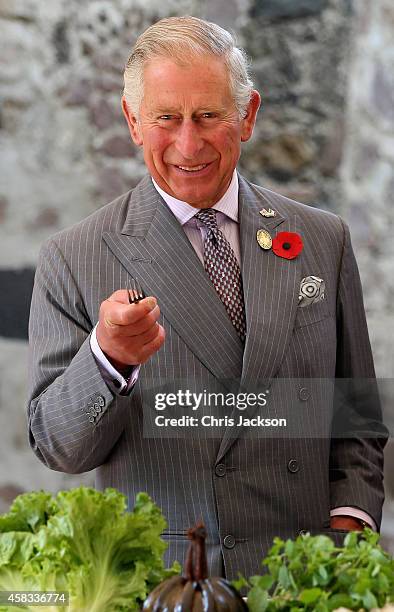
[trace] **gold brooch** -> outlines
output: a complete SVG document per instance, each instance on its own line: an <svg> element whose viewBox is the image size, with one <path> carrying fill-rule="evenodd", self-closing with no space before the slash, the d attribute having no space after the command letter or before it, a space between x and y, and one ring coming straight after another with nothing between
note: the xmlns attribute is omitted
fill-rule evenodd
<svg viewBox="0 0 394 612"><path fill-rule="evenodd" d="M267 250L271 249L272 245L272 239L268 231L267 231L263 229L259 229L257 232L257 241L261 248L265 250Z"/></svg>

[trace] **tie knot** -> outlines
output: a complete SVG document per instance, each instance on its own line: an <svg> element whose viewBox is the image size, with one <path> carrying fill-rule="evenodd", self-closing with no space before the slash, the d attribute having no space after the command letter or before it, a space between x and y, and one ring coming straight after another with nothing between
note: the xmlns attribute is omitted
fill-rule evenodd
<svg viewBox="0 0 394 612"><path fill-rule="evenodd" d="M210 208L206 209L201 209L194 217L198 219L209 229L214 230L218 230L216 215L216 210Z"/></svg>

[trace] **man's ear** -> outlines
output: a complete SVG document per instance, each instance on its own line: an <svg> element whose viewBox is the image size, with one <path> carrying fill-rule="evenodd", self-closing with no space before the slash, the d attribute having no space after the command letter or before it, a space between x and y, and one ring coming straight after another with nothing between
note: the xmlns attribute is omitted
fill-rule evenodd
<svg viewBox="0 0 394 612"><path fill-rule="evenodd" d="M248 141L252 135L261 101L261 96L257 90L252 90L251 97L247 109L247 114L242 120L241 137L241 141L244 142Z"/></svg>
<svg viewBox="0 0 394 612"><path fill-rule="evenodd" d="M123 113L126 119L131 137L133 141L137 146L141 146L143 144L143 140L140 128L136 117L128 106L124 95L121 99Z"/></svg>

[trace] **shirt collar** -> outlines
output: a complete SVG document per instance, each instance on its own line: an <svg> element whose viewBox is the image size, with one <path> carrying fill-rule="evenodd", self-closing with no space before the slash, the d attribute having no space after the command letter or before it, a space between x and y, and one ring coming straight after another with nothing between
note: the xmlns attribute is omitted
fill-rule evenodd
<svg viewBox="0 0 394 612"><path fill-rule="evenodd" d="M222 197L212 208L223 213L235 222L238 222L238 194L239 188L237 172L238 171L234 170L230 184L226 192ZM164 200L181 225L183 225L193 218L198 211L198 209L183 201L177 199L163 191L152 178L153 185Z"/></svg>

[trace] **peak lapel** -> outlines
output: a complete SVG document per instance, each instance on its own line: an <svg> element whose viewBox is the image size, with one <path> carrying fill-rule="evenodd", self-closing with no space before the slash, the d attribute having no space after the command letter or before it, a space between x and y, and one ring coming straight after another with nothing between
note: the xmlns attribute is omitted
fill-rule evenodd
<svg viewBox="0 0 394 612"><path fill-rule="evenodd" d="M256 237L258 229L262 227L268 230L272 238L283 231L300 233L300 228L295 215L281 214L275 202L268 202L278 213L277 217L265 219L259 214L259 210L267 204L258 192L254 192L243 179L240 183L240 209L242 272L244 285L247 323L248 329L243 362L242 382L245 386L269 382L276 374L285 354L293 328L298 302L298 297L301 278L301 268L302 254L291 260L275 255L272 249L264 250L258 245Z"/></svg>
<svg viewBox="0 0 394 612"><path fill-rule="evenodd" d="M258 385L261 392L270 387L272 379L276 374L284 357L292 334L298 301L298 296L301 278L301 267L302 253L292 261L275 255L272 250L262 250L257 241L257 231L262 228L267 230L273 239L279 232L286 231L300 233L296 217L286 212L281 213L280 201L272 193L272 200L265 199L261 192L256 190L240 177L239 203L242 273L247 323L247 335L244 352L241 387L245 391L254 391ZM234 442L239 433L239 428L233 427L227 429L222 440L217 460L221 459ZM270 207L278 213L275 217L261 217L259 210ZM251 417L257 412L257 407L251 407L242 412L245 417ZM236 422L240 411L234 410Z"/></svg>
<svg viewBox="0 0 394 612"><path fill-rule="evenodd" d="M146 294L156 296L163 315L205 366L220 380L239 378L242 368L243 347L227 314L225 309L203 267L181 226L154 187L149 177L148 178L143 180L133 193L125 223L121 233L105 233L104 239L111 250L131 275L139 280ZM215 334L215 342L212 342L213 329Z"/></svg>

